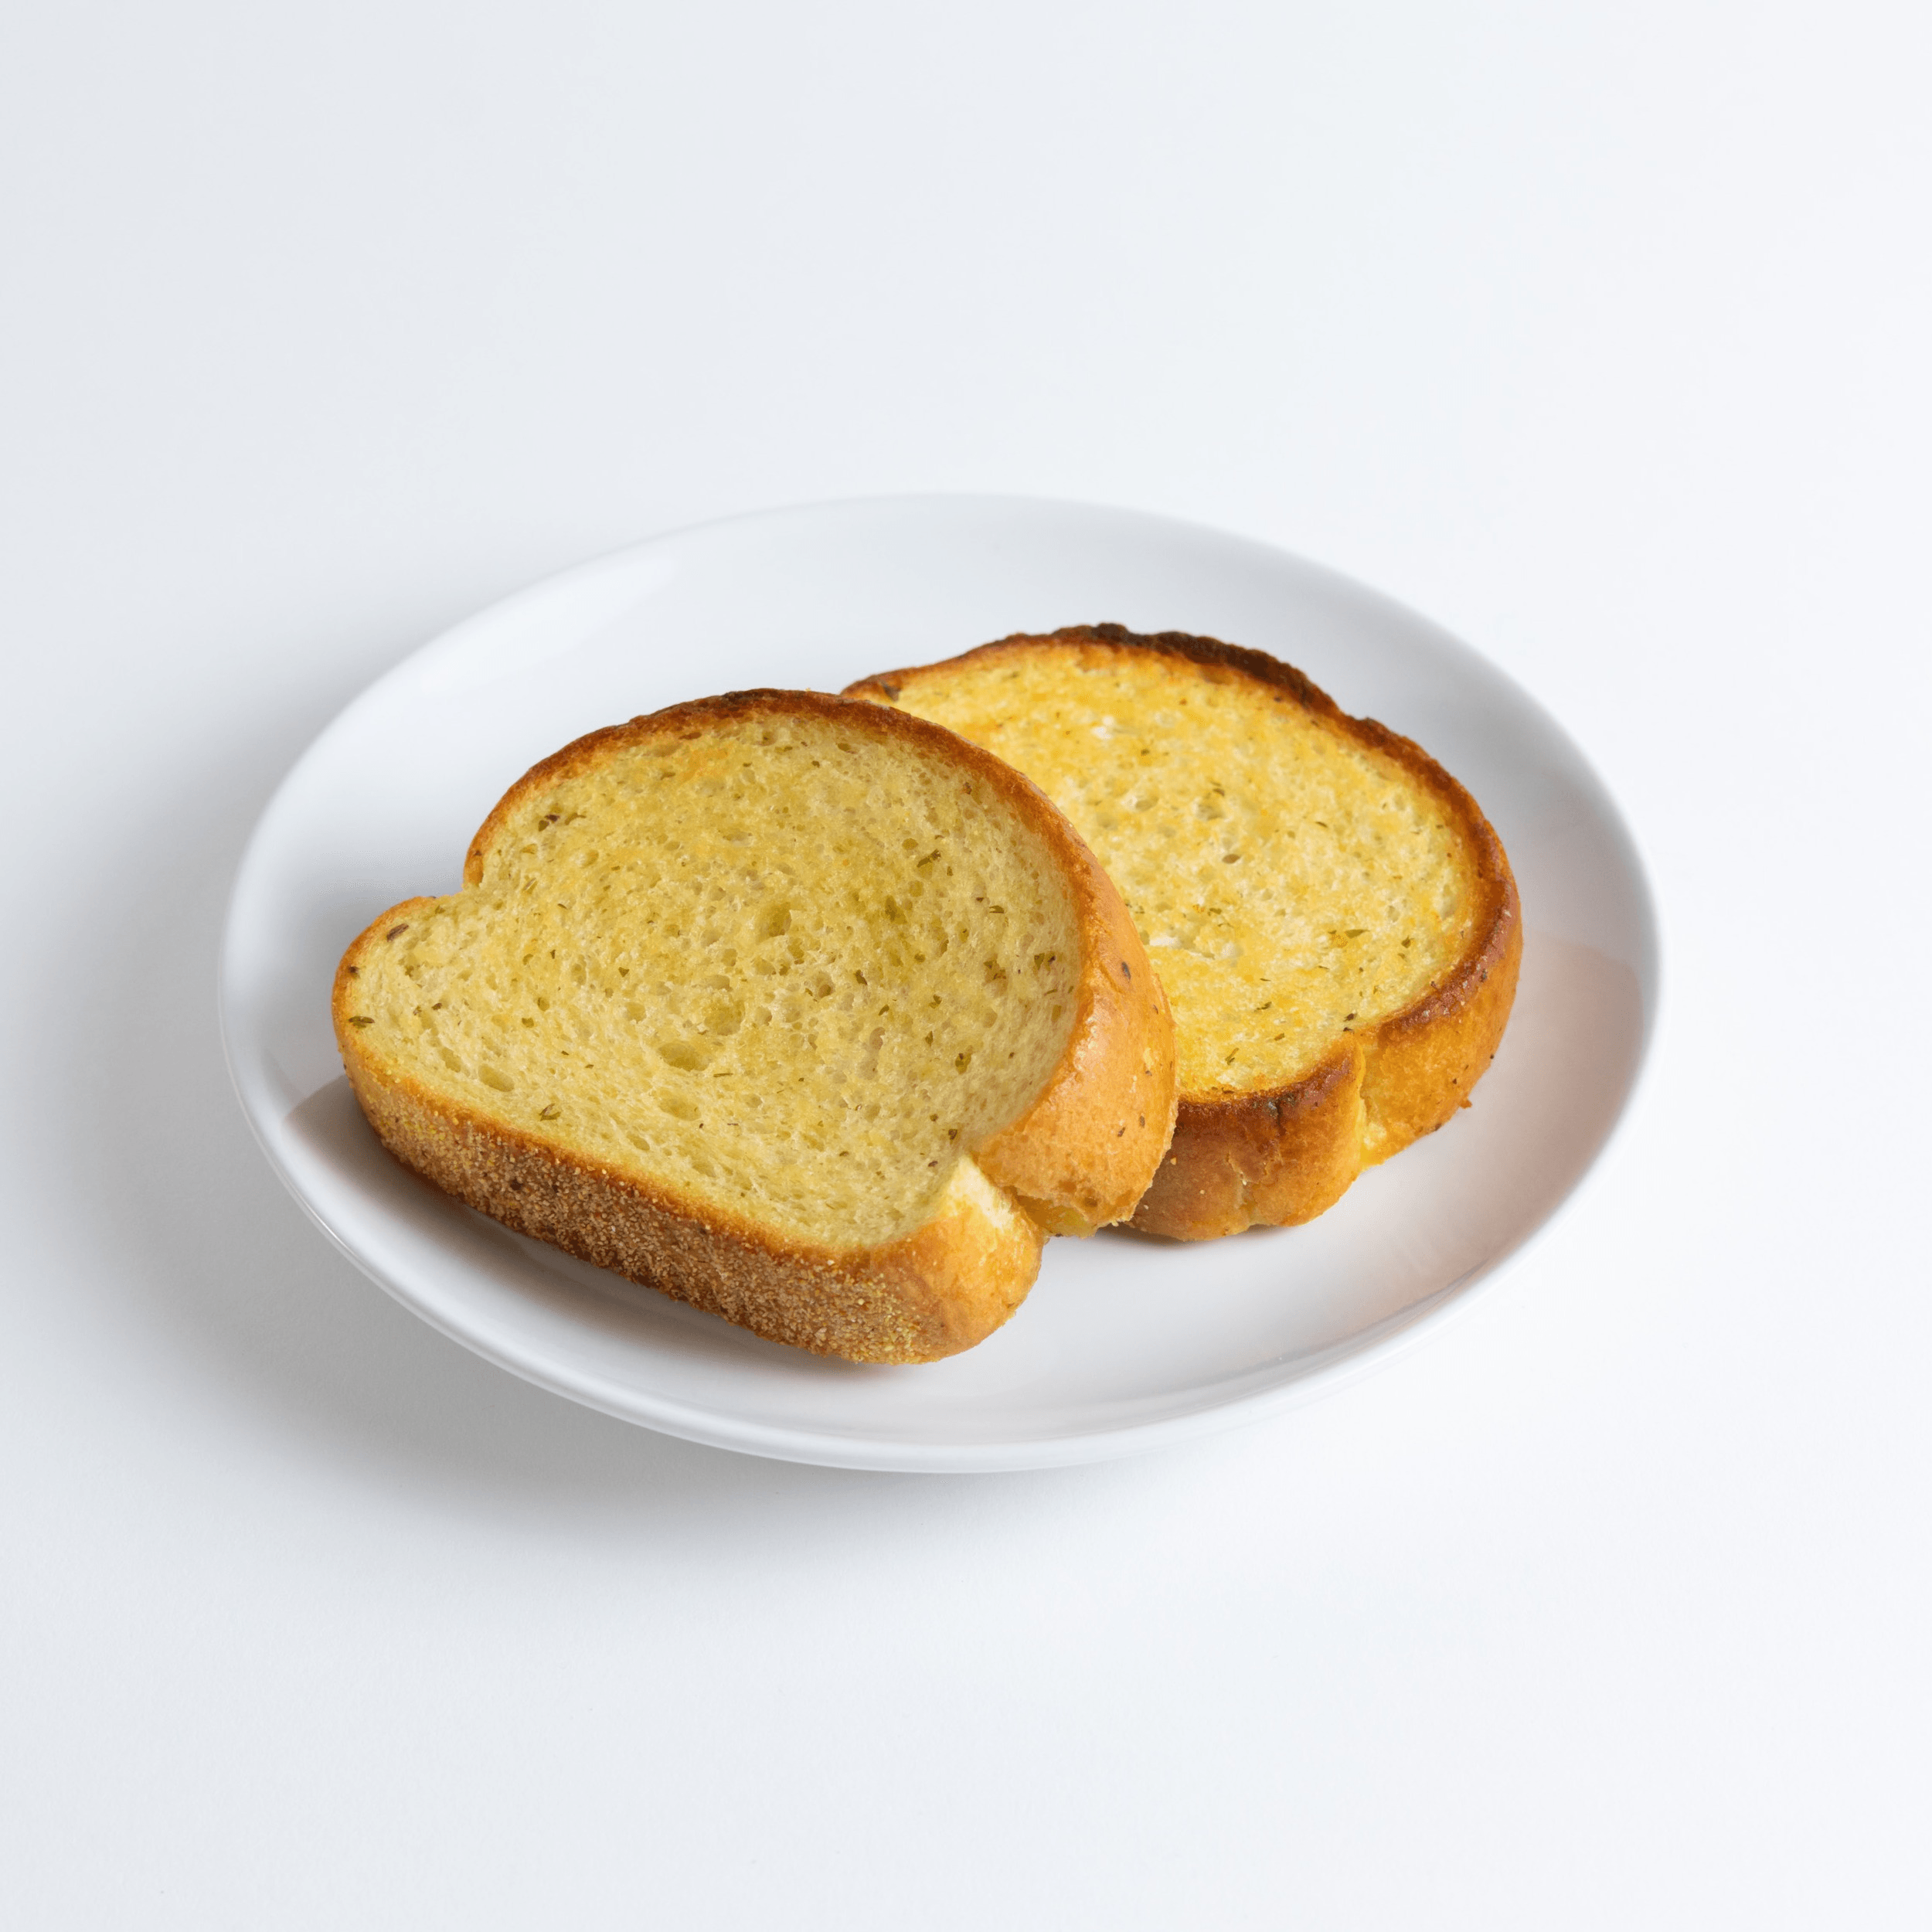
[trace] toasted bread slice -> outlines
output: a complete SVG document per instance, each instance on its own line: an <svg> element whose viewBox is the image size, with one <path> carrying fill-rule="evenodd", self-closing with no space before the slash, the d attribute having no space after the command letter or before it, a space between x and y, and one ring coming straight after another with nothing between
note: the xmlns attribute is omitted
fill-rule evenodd
<svg viewBox="0 0 1932 1932"><path fill-rule="evenodd" d="M1129 1215L1165 1154L1175 1106L1171 1015L1118 893L1056 810L1011 768L938 727L865 703L801 692L753 692L677 706L577 740L513 785L476 835L457 895L408 900L383 913L349 947L336 977L332 1010L343 1060L362 1107L389 1149L441 1188L511 1226L783 1342L868 1362L927 1361L974 1345L1005 1321L1033 1282L1045 1233L1083 1231Z"/></svg>
<svg viewBox="0 0 1932 1932"><path fill-rule="evenodd" d="M998 754L1037 782L1069 817L1120 887L1174 1004L1182 1099L1172 1150L1132 1219L1141 1231L1190 1240L1310 1219L1338 1200L1359 1172L1443 1124L1468 1097L1498 1048L1514 995L1521 946L1519 896L1501 844L1469 794L1417 746L1373 722L1348 716L1299 672L1264 654L1175 632L1144 637L1106 624L1010 638L940 663L864 679L847 693L937 721Z"/></svg>

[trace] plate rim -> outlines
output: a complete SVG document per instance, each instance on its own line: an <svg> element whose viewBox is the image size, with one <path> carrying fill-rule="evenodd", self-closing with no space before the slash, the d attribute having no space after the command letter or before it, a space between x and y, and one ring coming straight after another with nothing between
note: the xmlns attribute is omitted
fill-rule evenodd
<svg viewBox="0 0 1932 1932"><path fill-rule="evenodd" d="M1278 545L1214 525L1128 506L1026 494L944 492L868 495L764 508L679 525L547 573L442 626L358 689L314 733L286 768L255 818L224 900L216 988L222 1056L240 1108L271 1169L331 1244L362 1273L433 1329L521 1380L624 1422L704 1446L810 1465L907 1474L997 1473L1083 1465L1131 1456L1256 1424L1339 1392L1403 1359L1514 1270L1566 1220L1624 1138L1645 1094L1665 1001L1663 923L1647 853L1614 794L1566 727L1516 678L1433 619L1371 585ZM526 602L537 604L566 583L703 532L824 515L914 508L1072 512L1127 521L1250 549L1383 610L1499 679L1565 746L1594 791L1597 810L1619 846L1634 889L1642 957L1635 964L1640 1021L1628 1080L1603 1137L1563 1194L1512 1248L1335 1345L1285 1380L1172 1417L995 1442L928 1443L750 1420L660 1396L641 1396L582 1369L573 1376L498 1346L483 1325L463 1328L390 1274L330 1219L299 1179L270 1097L257 1089L258 1071L244 1059L233 974L240 919L259 852L279 807L311 759L355 709L466 625Z"/></svg>

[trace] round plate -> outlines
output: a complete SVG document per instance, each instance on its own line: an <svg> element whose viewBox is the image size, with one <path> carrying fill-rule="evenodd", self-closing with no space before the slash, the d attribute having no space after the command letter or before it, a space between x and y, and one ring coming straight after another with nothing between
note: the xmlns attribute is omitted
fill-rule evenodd
<svg viewBox="0 0 1932 1932"><path fill-rule="evenodd" d="M221 1000L226 1053L242 1103L275 1168L357 1265L436 1327L509 1370L609 1413L698 1441L798 1461L904 1471L1000 1470L1097 1460L1249 1420L1335 1386L1464 1301L1546 1222L1597 1156L1630 1097L1651 1029L1658 984L1654 916L1638 859L1615 808L1573 743L1529 698L1470 649L1380 596L1264 545L1121 510L1000 498L909 498L791 509L675 533L554 578L461 624L417 652L354 701L296 764L265 812L240 867L225 933ZM1212 634L1272 652L1302 668L1343 706L1417 740L1469 787L1495 825L1517 871L1526 932L1519 995L1502 1048L1470 1107L1440 1132L1361 1178L1338 1206L1308 1226L1184 1247L1113 1234L1050 1243L1036 1287L1009 1325L965 1355L917 1368L853 1366L778 1346L515 1234L431 1189L386 1156L362 1120L342 1074L328 1019L329 983L341 950L376 911L408 896L456 889L469 838L508 785L537 760L589 730L695 696L757 685L836 689L868 672L945 657L1002 634L1103 621Z"/></svg>

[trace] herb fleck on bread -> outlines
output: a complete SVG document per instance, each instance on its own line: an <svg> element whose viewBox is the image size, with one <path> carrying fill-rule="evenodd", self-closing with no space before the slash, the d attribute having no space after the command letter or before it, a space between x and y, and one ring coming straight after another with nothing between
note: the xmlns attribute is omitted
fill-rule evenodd
<svg viewBox="0 0 1932 1932"><path fill-rule="evenodd" d="M1513 998L1522 944L1517 892L1501 843L1468 794L1417 746L1372 721L1350 718L1299 672L1267 655L1175 632L1145 637L1107 624L1009 638L948 661L863 680L848 692L940 723L1012 764L1043 787L1100 856L1125 899L1174 1003L1182 1100L1172 1148L1133 1220L1141 1231L1191 1239L1309 1219L1337 1200L1358 1173L1444 1124L1461 1106L1497 1050Z"/></svg>
<svg viewBox="0 0 1932 1932"><path fill-rule="evenodd" d="M469 851L462 892L391 908L352 944L337 973L333 1011L344 1062L362 1108L391 1151L440 1186L506 1224L784 1342L866 1362L923 1362L973 1345L1003 1321L1032 1284L1046 1233L1083 1232L1130 1215L1166 1150L1175 1107L1172 1019L1120 897L1059 812L1008 767L938 727L867 704L799 692L753 692L678 706L582 739L527 774L492 813Z"/></svg>

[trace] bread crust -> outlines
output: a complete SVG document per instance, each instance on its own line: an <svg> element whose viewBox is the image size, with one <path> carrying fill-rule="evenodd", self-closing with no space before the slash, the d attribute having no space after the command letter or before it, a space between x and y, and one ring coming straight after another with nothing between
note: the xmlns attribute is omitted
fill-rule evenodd
<svg viewBox="0 0 1932 1932"><path fill-rule="evenodd" d="M938 726L871 704L817 693L755 690L685 703L586 735L539 764L512 786L481 827L465 857L464 887L479 885L493 841L529 796L583 771L615 751L665 735L696 737L713 724L760 714L827 718L847 729L907 742L988 784L1042 837L1064 872L1076 908L1081 951L1072 1027L1060 1063L1022 1115L960 1162L930 1219L907 1234L883 1243L840 1250L787 1238L655 1182L574 1153L453 1101L366 1051L350 1018L362 963L434 900L415 898L386 910L350 944L338 969L331 1005L338 1046L357 1100L389 1151L440 1189L509 1226L781 1342L859 1362L904 1363L934 1360L975 1345L1004 1322L1032 1285L1047 1233L1082 1231L1130 1216L1166 1150L1177 1107L1172 1016L1124 904L1094 855L1043 792L1002 762Z"/></svg>
<svg viewBox="0 0 1932 1932"><path fill-rule="evenodd" d="M1392 761L1434 798L1462 835L1471 861L1475 903L1469 942L1460 956L1408 1007L1372 1026L1348 1029L1315 1069L1289 1085L1240 1094L1182 1094L1171 1148L1131 1218L1136 1231L1179 1240L1213 1239L1257 1225L1291 1225L1311 1219L1338 1200L1359 1174L1441 1126L1463 1105L1498 1049L1513 1001L1522 954L1521 912L1517 888L1501 842L1468 792L1417 744L1373 720L1352 717L1301 672L1265 653L1180 632L1139 634L1112 623L1011 636L932 665L879 674L848 687L847 694L893 707L914 679L998 656L1070 646L1159 653L1193 662L1220 679L1244 679L1281 692L1339 734Z"/></svg>

